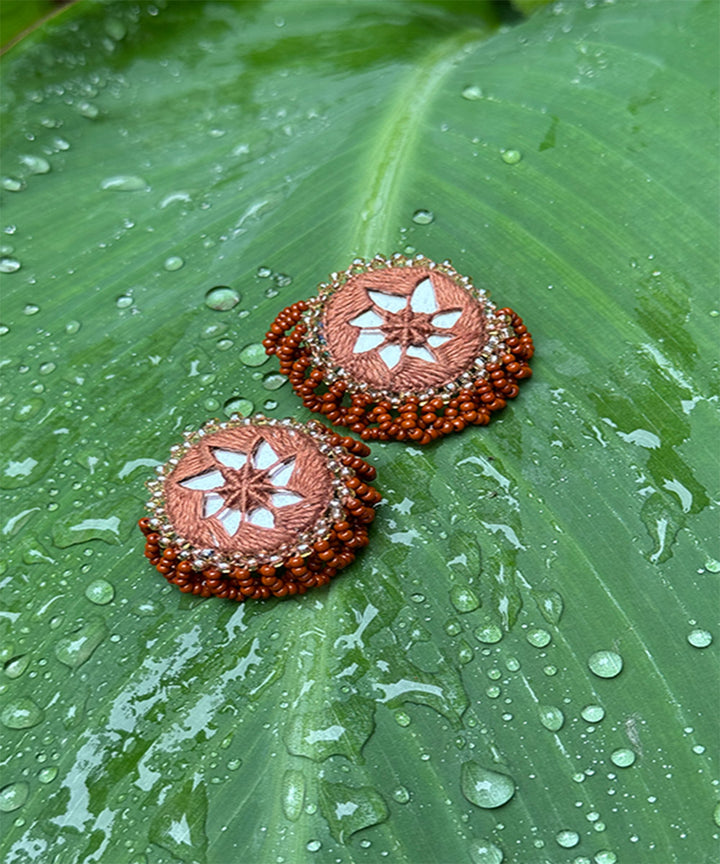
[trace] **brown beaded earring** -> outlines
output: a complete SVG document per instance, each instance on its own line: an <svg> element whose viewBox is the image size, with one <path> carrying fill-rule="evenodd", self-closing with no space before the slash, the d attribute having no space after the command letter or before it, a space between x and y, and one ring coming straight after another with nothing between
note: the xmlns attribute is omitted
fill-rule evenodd
<svg viewBox="0 0 720 864"><path fill-rule="evenodd" d="M496 309L485 292L475 287L469 278L459 275L447 260L438 264L420 255L410 258L397 254L389 258L378 256L368 262L356 258L345 272L331 274L329 281L320 285L317 297L293 304L278 314L263 342L267 354L279 357L280 369L309 410L323 414L333 424L345 426L366 440L398 440L425 444L470 425L484 425L519 392L518 383L532 374L528 362L534 351L532 339L520 317L508 308Z"/></svg>
<svg viewBox="0 0 720 864"><path fill-rule="evenodd" d="M146 540L145 555L165 578L182 591L206 597L213 595L238 601L303 594L311 587L324 585L354 559L357 551L368 543L368 529L381 495L371 486L376 470L363 459L371 452L363 442L334 433L315 420L306 425L290 419L276 420L259 415L222 422L214 421L185 437L185 443L172 448L170 461L157 469L158 478L148 483L150 516L138 521Z"/></svg>

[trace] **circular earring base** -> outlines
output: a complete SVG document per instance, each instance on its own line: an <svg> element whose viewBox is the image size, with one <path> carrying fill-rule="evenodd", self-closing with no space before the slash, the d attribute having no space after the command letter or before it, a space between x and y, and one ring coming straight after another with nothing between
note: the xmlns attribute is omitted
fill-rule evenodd
<svg viewBox="0 0 720 864"><path fill-rule="evenodd" d="M283 598L303 594L311 588L323 586L354 561L358 551L368 544L368 527L375 517L375 508L382 496L371 484L377 472L363 459L371 452L364 443L325 429L323 433L325 444L342 468L342 482L339 494L343 507L322 535L285 556L276 557L272 561L236 563L229 559L202 561L203 550L187 551L187 545L163 535L160 520L151 516L139 519L138 525L145 537L145 556L163 577L181 591L203 597L216 596L240 602L250 599L263 600L273 597Z"/></svg>
<svg viewBox="0 0 720 864"><path fill-rule="evenodd" d="M308 303L300 300L280 312L269 329L263 342L267 354L278 356L281 373L287 376L295 392L310 411L322 414L333 424L346 427L366 441L384 441L395 440L424 445L471 425L488 425L493 414L503 409L509 399L515 398L519 392L519 383L533 374L528 362L534 354L533 340L522 320L511 308L500 309L497 314L505 319L513 334L504 341L504 349L495 362L485 364L474 381L467 385L449 391L445 388L431 397L412 395L400 397L395 394L371 395L353 387L351 382L336 377L327 383L325 370L314 363L310 350L305 343L307 328L303 318L309 307Z"/></svg>

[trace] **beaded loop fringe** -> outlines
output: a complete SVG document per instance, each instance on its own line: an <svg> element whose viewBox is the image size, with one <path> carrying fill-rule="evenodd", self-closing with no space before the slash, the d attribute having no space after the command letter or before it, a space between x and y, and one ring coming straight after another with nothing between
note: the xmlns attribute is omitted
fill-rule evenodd
<svg viewBox="0 0 720 864"><path fill-rule="evenodd" d="M493 413L503 410L508 400L518 396L520 382L533 374L528 363L534 352L533 340L521 318L510 308L495 309L482 291L474 288L467 277L460 276L447 261L439 265L420 255L411 260L395 254L390 260L379 255L368 263L357 258L346 272L331 274L330 281L321 285L318 298L294 303L280 312L269 329L263 342L267 355L277 355L281 373L287 376L295 392L310 411L322 414L333 424L347 427L366 441L396 440L425 444L471 425L488 425ZM354 380L341 369L333 368L332 361L318 352L317 345L324 342L320 317L324 302L353 277L364 272L417 265L448 275L464 287L487 309L496 333L479 354L471 368L456 381L432 391L420 393L403 393L376 390Z"/></svg>
<svg viewBox="0 0 720 864"><path fill-rule="evenodd" d="M313 421L305 429L338 468L336 494L325 519L319 521L315 536L300 538L301 542L281 554L258 556L243 559L215 550L193 548L187 541L174 536L165 516L163 498L156 481L147 484L155 496L147 505L152 515L140 519L138 525L145 537L145 555L162 576L182 591L203 597L216 596L241 602L247 599L263 599L303 594L309 589L327 584L341 570L353 562L358 551L368 544L368 527L375 517L375 507L382 497L370 484L375 478L376 470L363 459L371 453L366 444L349 437L344 437ZM268 424L282 423L300 428L294 421L272 421Z"/></svg>

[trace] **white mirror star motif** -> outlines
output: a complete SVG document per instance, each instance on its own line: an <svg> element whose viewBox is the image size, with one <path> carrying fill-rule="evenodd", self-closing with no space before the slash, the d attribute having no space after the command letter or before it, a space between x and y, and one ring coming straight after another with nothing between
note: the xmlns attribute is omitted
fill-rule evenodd
<svg viewBox="0 0 720 864"><path fill-rule="evenodd" d="M238 450L210 447L211 452L218 466L180 481L179 485L187 489L204 492L202 519L216 517L229 537L235 536L243 524L265 529L275 528L275 517L273 509L291 506L304 500L304 496L287 488L295 466L295 457L281 458L264 438L260 438L249 454Z"/></svg>
<svg viewBox="0 0 720 864"><path fill-rule="evenodd" d="M438 357L433 350L449 342L455 335L445 332L454 326L463 314L461 309L440 309L430 276L417 283L410 296L406 296L367 289L367 295L374 306L347 322L360 330L352 351L358 355L378 348L378 355L389 371L400 365L405 357L418 359L431 363L438 363Z"/></svg>

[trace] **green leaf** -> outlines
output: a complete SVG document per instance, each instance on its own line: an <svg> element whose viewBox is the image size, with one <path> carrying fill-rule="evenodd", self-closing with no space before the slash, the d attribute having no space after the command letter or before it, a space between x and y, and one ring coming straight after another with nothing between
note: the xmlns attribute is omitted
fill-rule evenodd
<svg viewBox="0 0 720 864"><path fill-rule="evenodd" d="M709 860L718 829L716 738L718 560L716 448L717 370L717 3L554 3L521 20L500 3L351 2L77 3L8 50L3 59L2 416L3 564L3 787L0 792L2 860L132 864L306 861L400 862L699 862ZM292 600L241 605L189 597L166 585L142 557L143 484L185 430L237 409L308 418L259 345L275 314L358 255L415 251L453 264L523 315L538 344L533 380L488 428L464 431L424 450L392 443L372 448L383 497L367 551L329 587Z"/></svg>

